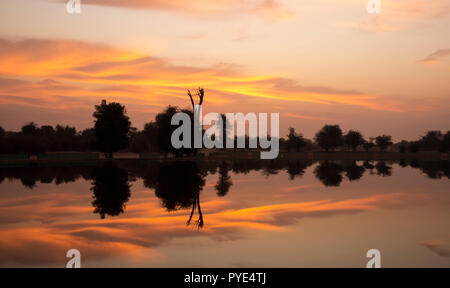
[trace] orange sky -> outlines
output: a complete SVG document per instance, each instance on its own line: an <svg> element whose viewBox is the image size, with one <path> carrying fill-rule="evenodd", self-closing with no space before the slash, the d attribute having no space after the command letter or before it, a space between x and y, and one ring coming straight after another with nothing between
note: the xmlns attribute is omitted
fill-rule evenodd
<svg viewBox="0 0 450 288"><path fill-rule="evenodd" d="M417 138L427 130L434 129L447 130L450 125L448 113L450 106L450 26L449 1L400 0L383 2L382 13L374 17L365 11L365 1L287 1L278 0L162 1L106 1L82 0L82 14L72 15L65 12L65 1L19 0L0 2L0 125L7 129L16 130L29 121L45 124L69 124L81 129L92 126L92 107L103 99L125 103L134 126L141 129L159 111L169 104L189 107L185 90L200 85L206 87L205 112L280 112L281 136L292 125L310 138L324 124L339 124L345 129L359 129L367 137L383 133L392 134L396 140Z"/></svg>

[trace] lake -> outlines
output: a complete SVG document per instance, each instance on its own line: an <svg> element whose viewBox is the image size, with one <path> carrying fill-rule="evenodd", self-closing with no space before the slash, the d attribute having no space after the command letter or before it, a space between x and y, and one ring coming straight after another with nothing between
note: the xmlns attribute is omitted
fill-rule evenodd
<svg viewBox="0 0 450 288"><path fill-rule="evenodd" d="M82 267L366 267L366 251L377 248L381 253L382 267L450 267L450 163L446 161L319 161L295 160L175 161L159 162L131 160L113 162L95 161L80 163L42 162L21 167L0 167L0 267L66 267L66 252L73 247L81 252Z"/></svg>

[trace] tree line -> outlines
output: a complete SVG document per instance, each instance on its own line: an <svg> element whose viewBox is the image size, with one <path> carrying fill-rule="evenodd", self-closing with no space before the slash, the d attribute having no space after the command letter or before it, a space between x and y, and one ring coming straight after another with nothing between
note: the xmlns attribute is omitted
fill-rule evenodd
<svg viewBox="0 0 450 288"><path fill-rule="evenodd" d="M169 105L161 112L140 131L132 127L125 106L115 102L108 103L104 100L96 106L93 114L94 122L94 127L79 131L74 127L59 125L55 127L48 125L39 126L33 122L26 124L18 132L6 131L0 126L0 154L38 154L48 152L65 152L69 151L86 152L101 151L108 157L112 157L113 153L119 151L126 151L140 153L150 152L171 153L177 156L197 153L197 149L175 149L171 144L171 134L178 127L171 124L172 116L179 112L187 113L193 121L193 111ZM384 151L393 146L392 150L402 152L435 151L446 152L450 151L450 130L444 134L440 131L430 131L416 141L402 141L394 145L391 135L381 135L366 139L359 131L353 130L344 133L338 125L326 125L316 133L314 139L307 139L293 128L289 128L288 134L280 139L280 150L292 152L300 152L321 150L328 151L338 150L343 151ZM204 90L199 88L197 95L203 101ZM247 146L249 140L249 136L243 136ZM224 124L223 135L229 135ZM193 104L192 95L189 90L188 94ZM235 144L238 140L238 136L234 136ZM226 116L222 115L223 120L226 124ZM222 138L226 141L226 137Z"/></svg>

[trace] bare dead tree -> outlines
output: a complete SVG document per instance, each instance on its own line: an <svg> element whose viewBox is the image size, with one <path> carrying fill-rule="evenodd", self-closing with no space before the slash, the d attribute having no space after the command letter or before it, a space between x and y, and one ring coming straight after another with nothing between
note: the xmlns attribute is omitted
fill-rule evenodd
<svg viewBox="0 0 450 288"><path fill-rule="evenodd" d="M199 99L199 105L202 105L205 91L204 90L203 88L199 87L197 90L196 94ZM187 93L190 98L191 103L193 108L193 112L195 112L195 105L193 97L191 92L188 88Z"/></svg>

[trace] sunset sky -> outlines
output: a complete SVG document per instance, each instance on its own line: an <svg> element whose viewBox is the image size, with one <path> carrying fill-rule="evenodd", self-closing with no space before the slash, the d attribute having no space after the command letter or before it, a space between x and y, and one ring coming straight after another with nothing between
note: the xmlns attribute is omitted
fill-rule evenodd
<svg viewBox="0 0 450 288"><path fill-rule="evenodd" d="M0 126L9 130L18 130L25 123L34 121L40 125L67 124L82 129L93 126L92 107L103 99L118 101L126 106L133 125L140 129L168 104L189 107L186 89L202 86L206 89L204 112L280 112L281 135L285 135L290 125L310 138L323 124L339 124L344 130L358 129L365 137L392 134L395 141L416 139L428 130L449 130L450 123L450 0L382 0L382 13L378 15L366 13L367 0L191 0L82 0L82 14L67 14L65 0L0 0Z"/></svg>

